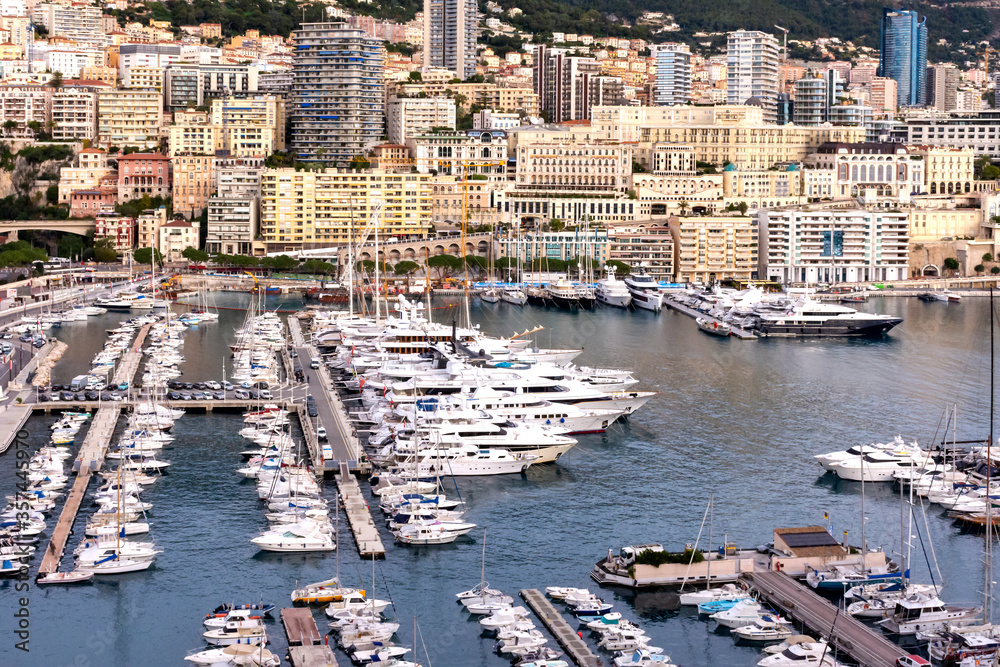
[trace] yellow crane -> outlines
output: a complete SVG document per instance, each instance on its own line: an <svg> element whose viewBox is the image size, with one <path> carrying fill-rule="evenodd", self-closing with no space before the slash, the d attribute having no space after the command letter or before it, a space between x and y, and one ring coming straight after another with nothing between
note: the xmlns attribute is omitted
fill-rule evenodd
<svg viewBox="0 0 1000 667"><path fill-rule="evenodd" d="M991 53L997 52L987 44L980 48L977 52L977 56L982 56L985 75L985 77L988 81L989 75L989 58Z"/></svg>

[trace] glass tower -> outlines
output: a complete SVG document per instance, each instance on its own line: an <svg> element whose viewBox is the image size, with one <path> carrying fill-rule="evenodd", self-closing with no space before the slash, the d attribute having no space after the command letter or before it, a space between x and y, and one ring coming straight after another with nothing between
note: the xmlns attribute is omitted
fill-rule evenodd
<svg viewBox="0 0 1000 667"><path fill-rule="evenodd" d="M926 16L922 21L916 11L884 9L880 34L880 53L879 76L893 78L897 83L897 101L899 106L926 106L927 35Z"/></svg>

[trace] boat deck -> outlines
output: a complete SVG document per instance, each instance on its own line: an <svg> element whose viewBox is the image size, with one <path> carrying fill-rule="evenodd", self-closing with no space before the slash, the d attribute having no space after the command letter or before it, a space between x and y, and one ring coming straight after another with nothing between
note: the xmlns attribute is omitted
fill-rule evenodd
<svg viewBox="0 0 1000 667"><path fill-rule="evenodd" d="M298 608L284 608L280 610L280 615L290 646L298 645L307 646L321 643L321 637L310 608Z"/></svg>
<svg viewBox="0 0 1000 667"><path fill-rule="evenodd" d="M807 587L782 573L767 570L746 575L746 579L756 590L785 615L794 619L826 639L840 651L866 667L894 667L898 658L905 656L907 652L887 639L877 630L870 628L848 614L838 612L837 607Z"/></svg>
<svg viewBox="0 0 1000 667"><path fill-rule="evenodd" d="M307 646L289 646L287 658L293 667L338 667L338 663L332 649L326 645L311 645Z"/></svg>
<svg viewBox="0 0 1000 667"><path fill-rule="evenodd" d="M670 298L664 299L664 305L669 308L693 318L702 318L711 322L722 322L715 318L687 306L678 303ZM731 336L744 340L754 340L759 337L752 332L735 326L736 325L729 325L731 329Z"/></svg>
<svg viewBox="0 0 1000 667"><path fill-rule="evenodd" d="M601 664L597 656L593 654L585 642L571 627L545 596L538 589L522 589L519 594L543 623L572 661L581 667L596 667Z"/></svg>

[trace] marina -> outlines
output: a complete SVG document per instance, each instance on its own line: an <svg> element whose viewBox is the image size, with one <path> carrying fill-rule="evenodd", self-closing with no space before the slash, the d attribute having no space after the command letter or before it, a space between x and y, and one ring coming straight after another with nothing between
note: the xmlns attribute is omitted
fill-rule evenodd
<svg viewBox="0 0 1000 667"><path fill-rule="evenodd" d="M502 325L480 305L471 309L487 329L501 333L536 328L539 318L546 328L532 336L540 348L585 349L580 362L599 368L631 368L628 358L660 338L671 341L671 362L662 357L637 372L642 388L662 390L700 377L697 391L672 400L669 411L656 399L602 433L573 436L579 442L553 464L531 465L523 474L468 478L448 476L443 490L468 507L462 519L490 529L490 585L516 590L562 583L585 586L593 561L618 539L606 527L620 525L623 543L642 544L653 538L676 550L695 540L704 509L704 496L687 481L700 462L712 461L713 442L726 442L754 460L739 478L725 480L718 463L708 467L708 484L736 484L742 499L722 498L716 511L713 549L723 540L751 547L777 525L804 525L798 509L821 508L857 536L857 482L832 482L810 458L844 443L884 438L886 423L864 415L845 426L807 407L814 400L852 405L849 387L884 415L891 412L874 385L859 385L817 361L803 367L805 348L801 343L761 339L754 352L742 353L746 346L730 347L723 360L705 363L719 342L699 331L691 320L607 309L581 312L516 310L500 302L508 318ZM286 600L295 582L327 580L334 572L334 554L265 554L247 544L263 521L253 485L233 484L231 458L247 445L236 435L250 401L177 400L190 414L176 423L171 472L142 494L156 506L150 514L160 553L153 568L73 587L47 587L36 596L38 629L45 627L50 597L107 610L98 593L120 587L122 604L131 605L138 626L164 654L177 655L176 645L194 647L199 639L185 623L154 625L139 612L152 603L169 604L192 618L219 598ZM481 538L476 531L447 545L415 547L396 542L364 478L348 473L365 510L358 514L381 541L386 560L376 559L374 592L370 557L346 546L336 552L344 584L365 588L371 596L394 601L385 613L400 623L395 644L425 649L407 627L415 612L434 665L508 664L493 652L493 643L454 625L459 618L443 604L455 589L453 581L479 572ZM315 329L296 342L292 325L295 356L284 361L312 371L304 388L274 404L292 412L291 432L327 482L320 491L332 510L343 463L369 459L371 452L332 455L340 413L345 431L361 445L370 435L369 427L347 420L360 406L357 393L338 391L326 417L311 418L302 400L308 392L316 398L318 416L324 411L315 387L324 380L308 364L315 353L305 342ZM699 630L705 623L682 612L657 611L662 593L654 588L610 588L603 591L617 607L638 617L651 638L678 665L702 665L707 651L721 664L751 665L762 659L759 649L711 631ZM731 427L708 418L705 410L719 410L720 397L708 388L734 381L748 402L768 401L769 387L740 384L752 367L782 368L789 362L802 376L781 375L784 381L803 388L823 365L824 387L820 396L781 392L797 422L770 423L749 403L741 409L754 426L744 442L736 445ZM931 309L950 305L903 300L863 306L899 312L906 324L881 342L827 343L820 354L827 360L853 355L890 366L899 342L912 336L907 324L932 333L935 327L974 327L978 305L971 301L952 308L945 323ZM233 309L219 325L189 327L186 335L184 375L195 381L230 376L228 343L242 313ZM890 547L898 530L898 495L887 489L867 489L868 538ZM939 558L975 557L974 539L934 516L928 517ZM75 358L93 356L82 330L112 328L95 321L74 326L71 349L53 370L53 382L67 382L82 371ZM644 511L629 511L624 521L618 501L596 508L566 494L590 487L624 497ZM310 651L289 650L283 633L269 633L269 650L299 663L308 652L324 665L335 652L319 643ZM78 402L33 404L28 446L38 447L37 429ZM953 574L944 593L950 603L976 600L975 583ZM908 406L898 417L908 431L933 430L934 423ZM196 529L194 542L186 527L205 525L196 508L179 501L191 497L214 509L210 532ZM764 500L790 484L804 499L798 508ZM190 596L186 582L197 571L209 573L208 594ZM775 466L780 456L783 484L779 486L762 477L764 460ZM559 502L562 516L589 526L582 534L567 522L550 519L553 502ZM208 478L234 502L220 505L202 484ZM37 664L67 661L52 646L45 646ZM116 661L140 659L134 648L121 646ZM347 520L335 529L348 543L355 538ZM896 368L901 382L920 383L918 374ZM324 457L318 426L325 427L331 454ZM578 547L555 555L546 552L568 540ZM329 374L331 388L346 380L340 370ZM703 416L699 430L686 425L692 414ZM73 532L84 532L82 511ZM223 566L211 553L226 553ZM314 625L325 616L313 610ZM674 429L684 437L663 437ZM124 413L133 404L120 401Z"/></svg>
<svg viewBox="0 0 1000 667"><path fill-rule="evenodd" d="M572 660L574 664L584 667L596 667L601 664L597 656L592 653L587 645L577 633L568 624L544 595L538 589L523 589L519 594L525 601Z"/></svg>

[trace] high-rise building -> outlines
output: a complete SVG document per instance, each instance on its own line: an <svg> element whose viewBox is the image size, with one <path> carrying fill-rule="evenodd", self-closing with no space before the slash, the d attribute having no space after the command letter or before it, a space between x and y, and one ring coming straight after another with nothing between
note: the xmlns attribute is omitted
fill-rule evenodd
<svg viewBox="0 0 1000 667"><path fill-rule="evenodd" d="M897 101L899 106L922 106L926 104L926 79L927 37L926 18L920 20L916 11L883 8L880 37L880 53L879 76L893 78L897 83Z"/></svg>
<svg viewBox="0 0 1000 667"><path fill-rule="evenodd" d="M654 99L655 104L668 106L678 104L689 104L691 96L692 74L690 49L687 44L667 43L657 47L656 56L657 70Z"/></svg>
<svg viewBox="0 0 1000 667"><path fill-rule="evenodd" d="M601 75L595 58L568 56L565 49L551 49L540 45L535 54L534 83L542 113L547 113L549 121L557 123L575 120L589 120L594 106L612 106L621 103L623 95L623 84L620 78Z"/></svg>
<svg viewBox="0 0 1000 667"><path fill-rule="evenodd" d="M727 102L731 105L743 105L754 97L764 109L764 119L766 123L775 123L777 118L776 105L778 89L779 42L773 35L759 31L739 30L728 34L727 53Z"/></svg>
<svg viewBox="0 0 1000 667"><path fill-rule="evenodd" d="M895 112L897 108L897 93L898 87L895 80L887 77L874 77L869 84L870 98L870 103L876 113L882 115Z"/></svg>
<svg viewBox="0 0 1000 667"><path fill-rule="evenodd" d="M291 146L300 160L333 162L345 165L381 139L384 125L384 86L382 75L385 52L381 41L366 36L361 30L347 28L345 23L304 23L292 34L296 44L292 93L288 112L291 117Z"/></svg>
<svg viewBox="0 0 1000 667"><path fill-rule="evenodd" d="M465 79L476 75L476 44L479 33L480 16L476 0L424 0L423 15L423 66L443 68L454 72L457 77Z"/></svg>
<svg viewBox="0 0 1000 667"><path fill-rule="evenodd" d="M957 92L959 80L959 71L955 65L950 63L928 66L926 73L926 104L940 111L954 111L957 107Z"/></svg>
<svg viewBox="0 0 1000 667"><path fill-rule="evenodd" d="M835 70L830 69L823 72L811 72L794 82L795 94L793 116L793 122L797 125L814 126L830 122L831 108L838 103L843 94L844 86L839 73Z"/></svg>

